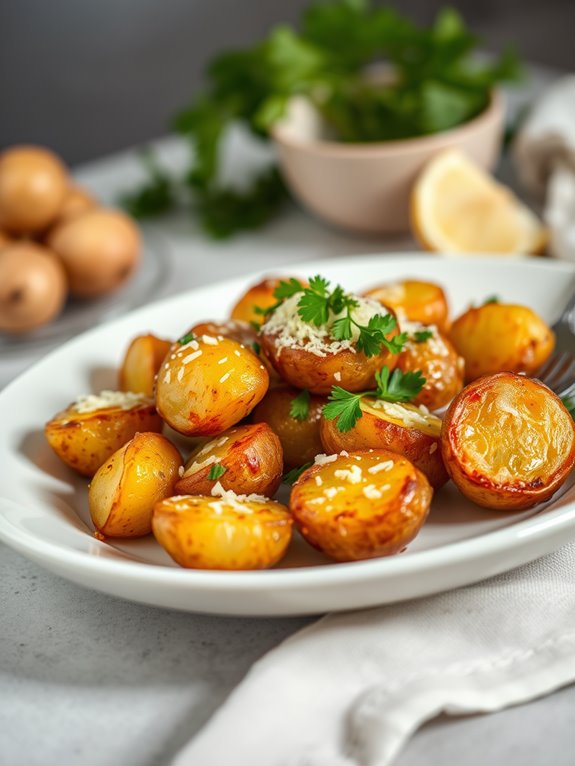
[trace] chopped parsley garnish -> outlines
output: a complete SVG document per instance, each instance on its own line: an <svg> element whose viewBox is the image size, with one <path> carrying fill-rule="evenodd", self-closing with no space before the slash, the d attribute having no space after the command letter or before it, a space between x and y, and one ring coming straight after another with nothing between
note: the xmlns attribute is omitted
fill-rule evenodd
<svg viewBox="0 0 575 766"><path fill-rule="evenodd" d="M292 469L288 472L282 477L282 481L287 484L292 485L297 481L303 472L313 465L310 461L301 466Z"/></svg>
<svg viewBox="0 0 575 766"><path fill-rule="evenodd" d="M310 403L310 395L309 391L304 389L292 401L290 407L290 416L297 420L303 421L307 419L309 415Z"/></svg>
<svg viewBox="0 0 575 766"><path fill-rule="evenodd" d="M223 476L228 469L220 463L215 463L211 468L208 475L208 480L217 480Z"/></svg>
<svg viewBox="0 0 575 766"><path fill-rule="evenodd" d="M426 381L420 370L404 373L397 368L390 373L389 367L385 366L376 373L377 390L353 393L337 386L333 387L328 398L329 402L323 409L323 414L326 419L331 420L337 419L337 427L339 431L344 432L350 431L362 416L360 402L363 397L372 397L391 402L408 402L414 399L421 391Z"/></svg>
<svg viewBox="0 0 575 766"><path fill-rule="evenodd" d="M426 341L433 336L433 332L429 330L418 331L414 332L413 336L413 340L417 343L422 343Z"/></svg>
<svg viewBox="0 0 575 766"><path fill-rule="evenodd" d="M484 300L483 305L485 305L495 303L500 303L501 301L500 297L499 296L494 294L488 297Z"/></svg>
<svg viewBox="0 0 575 766"><path fill-rule="evenodd" d="M185 345L189 343L195 339L195 336L193 332L189 332L183 336L179 339L178 338L178 343L182 345Z"/></svg>
<svg viewBox="0 0 575 766"><path fill-rule="evenodd" d="M259 343L257 342L253 342L252 344L252 348L255 354L259 355L261 351L261 347Z"/></svg>

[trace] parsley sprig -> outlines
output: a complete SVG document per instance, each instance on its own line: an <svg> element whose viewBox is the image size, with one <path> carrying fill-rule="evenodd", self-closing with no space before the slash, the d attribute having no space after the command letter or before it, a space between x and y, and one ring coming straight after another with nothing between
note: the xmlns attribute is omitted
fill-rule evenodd
<svg viewBox="0 0 575 766"><path fill-rule="evenodd" d="M226 467L219 463L215 463L210 469L208 476L208 480L217 480L223 476L226 473L227 469Z"/></svg>
<svg viewBox="0 0 575 766"><path fill-rule="evenodd" d="M425 342L433 336L433 332L429 330L423 330L414 332L413 337L414 342L419 344Z"/></svg>
<svg viewBox="0 0 575 766"><path fill-rule="evenodd" d="M309 415L310 403L311 396L309 391L304 389L291 401L289 415L296 420L303 421L307 419Z"/></svg>
<svg viewBox="0 0 575 766"><path fill-rule="evenodd" d="M303 472L313 465L313 462L308 462L298 467L296 467L287 472L282 478L282 481L287 484L292 485L297 481Z"/></svg>
<svg viewBox="0 0 575 766"><path fill-rule="evenodd" d="M420 370L404 373L396 368L392 373L386 365L375 374L377 386L376 390L353 393L338 386L333 387L328 398L329 402L323 409L323 414L326 419L331 420L337 419L337 427L339 431L344 432L351 430L362 416L362 412L360 404L362 397L373 397L391 402L410 402L420 393L426 381Z"/></svg>

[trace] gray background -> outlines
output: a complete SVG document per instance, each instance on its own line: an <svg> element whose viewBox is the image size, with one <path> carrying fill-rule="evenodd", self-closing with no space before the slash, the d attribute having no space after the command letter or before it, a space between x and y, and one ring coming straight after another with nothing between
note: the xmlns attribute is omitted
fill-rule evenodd
<svg viewBox="0 0 575 766"><path fill-rule="evenodd" d="M43 143L57 150L70 163L80 162L167 133L170 116L188 101L201 84L203 65L214 53L224 48L243 46L261 37L275 22L294 21L310 0L0 0L0 147L19 142ZM513 43L527 60L566 69L575 69L575 2L571 0L465 0L451 3L463 13L472 29L483 37L488 48L498 50L506 43ZM444 3L437 0L408 0L395 6L419 21L428 21Z"/></svg>

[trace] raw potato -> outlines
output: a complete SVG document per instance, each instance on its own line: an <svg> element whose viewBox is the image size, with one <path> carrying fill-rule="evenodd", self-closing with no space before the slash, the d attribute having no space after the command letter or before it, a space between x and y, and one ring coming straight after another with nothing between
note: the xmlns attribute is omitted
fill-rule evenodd
<svg viewBox="0 0 575 766"><path fill-rule="evenodd" d="M57 218L62 207L68 187L67 171L61 161L55 154L44 148L31 146L17 146L3 152L0 156L0 227L9 232L17 234L35 233L43 231Z"/></svg>
<svg viewBox="0 0 575 766"><path fill-rule="evenodd" d="M60 261L48 250L32 242L21 242L8 245L0 250L0 331L19 333L30 331L54 319L61 311L66 300L67 292L66 276Z"/></svg>
<svg viewBox="0 0 575 766"><path fill-rule="evenodd" d="M166 358L156 383L156 401L158 410L163 419L177 432L190 436L206 436L216 434L226 430L244 418L265 395L269 384L268 373L256 355L234 340L224 338L220 340L209 335L183 345L176 343Z"/></svg>
<svg viewBox="0 0 575 766"><path fill-rule="evenodd" d="M540 382L512 373L500 373L480 378L467 386L454 401L447 412L442 429L442 448L445 464L454 482L465 496L480 505L491 509L512 510L529 508L550 498L564 482L575 464L575 425L571 416L559 398Z"/></svg>
<svg viewBox="0 0 575 766"><path fill-rule="evenodd" d="M156 504L152 521L154 535L159 543L177 563L184 567L200 569L237 570L264 569L272 566L282 558L291 539L293 519L285 505L263 498L255 499L236 497L230 492L228 497L194 496L173 497Z"/></svg>
<svg viewBox="0 0 575 766"><path fill-rule="evenodd" d="M400 319L405 319L409 321L435 325L443 331L449 330L449 308L446 296L441 286L431 282L415 280L403 280L395 283L389 283L376 286L366 291L363 296L376 300L395 311Z"/></svg>
<svg viewBox="0 0 575 766"><path fill-rule="evenodd" d="M150 397L154 396L155 379L162 363L172 345L171 341L165 340L151 334L136 336L130 344L123 359L119 374L119 390L145 394Z"/></svg>
<svg viewBox="0 0 575 766"><path fill-rule="evenodd" d="M175 487L177 494L209 495L217 481L226 490L232 490L238 494L257 494L271 497L277 490L281 482L283 468L282 447L279 439L266 423L235 427L219 435L194 451L187 462L183 476L179 479ZM221 466L226 472L215 480L209 479L209 475L214 466Z"/></svg>
<svg viewBox="0 0 575 766"><path fill-rule="evenodd" d="M152 403L143 397L127 410L117 406L105 406L100 409L86 412L78 412L72 404L45 425L45 435L51 447L66 464L80 474L91 477L110 456L132 438L138 432L161 432L163 424Z"/></svg>
<svg viewBox="0 0 575 766"><path fill-rule="evenodd" d="M284 465L287 470L313 461L316 455L322 452L323 448L320 437L319 424L323 407L327 401L323 398L315 396L310 397L308 417L304 420L299 420L290 416L290 407L292 402L301 392L294 388L284 385L270 389L263 399L252 412L252 422L266 422L278 436L283 449Z"/></svg>
<svg viewBox="0 0 575 766"><path fill-rule="evenodd" d="M98 206L98 204L94 197L86 190L82 187L73 185L68 188L61 208L58 217L58 223L66 220L70 220Z"/></svg>
<svg viewBox="0 0 575 766"><path fill-rule="evenodd" d="M91 518L99 533L107 537L128 538L145 536L152 531L152 514L154 506L157 502L172 495L182 461L178 451L169 440L157 433L137 433L131 440L104 462L94 476L89 489L89 507Z"/></svg>
<svg viewBox="0 0 575 766"><path fill-rule="evenodd" d="M426 475L431 485L436 489L442 486L449 478L444 465L441 450L441 420L433 414L423 411L411 404L390 403L364 396L360 403L362 416L351 430L342 433L337 427L337 420L328 420L322 417L320 424L320 433L325 452L334 453L344 450L387 449L405 457Z"/></svg>
<svg viewBox="0 0 575 766"><path fill-rule="evenodd" d="M120 211L101 208L97 208L59 224L53 229L48 238L49 245L62 260L68 276L71 293L77 297L90 298L99 296L117 288L131 275L139 262L141 244L139 231L133 220Z"/></svg>
<svg viewBox="0 0 575 766"><path fill-rule="evenodd" d="M470 308L453 323L450 334L450 339L457 352L465 359L465 379L470 382L483 375L502 371L535 373L552 353L555 341L554 334L547 324L532 310L526 306L497 303L489 303L477 308Z"/></svg>
<svg viewBox="0 0 575 766"><path fill-rule="evenodd" d="M244 321L248 323L253 322L259 325L263 323L264 317L255 311L255 307L267 308L275 304L277 299L274 296L274 292L281 281L289 281L290 277L269 277L248 289L241 297L233 308L230 315L231 319ZM307 281L297 278L302 284L307 285Z"/></svg>
<svg viewBox="0 0 575 766"><path fill-rule="evenodd" d="M427 326L419 324L408 328L409 338L397 360L397 367L404 373L411 371L420 371L426 380L422 390L413 401L414 404L426 406L429 410L438 410L448 404L463 387L465 365L463 358L459 356L451 344L438 330L435 325ZM433 334L427 339L418 343L414 338L414 332L428 331Z"/></svg>
<svg viewBox="0 0 575 766"><path fill-rule="evenodd" d="M350 561L390 555L399 552L414 539L427 517L433 492L425 476L406 459L388 450L375 450L371 452L360 451L333 457L333 461L314 465L305 471L293 487L290 499L290 507L302 536L312 545L338 561Z"/></svg>

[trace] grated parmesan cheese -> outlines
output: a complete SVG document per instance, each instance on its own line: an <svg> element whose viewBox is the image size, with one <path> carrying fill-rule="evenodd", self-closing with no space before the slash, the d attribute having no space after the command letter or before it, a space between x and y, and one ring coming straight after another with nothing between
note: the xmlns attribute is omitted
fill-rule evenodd
<svg viewBox="0 0 575 766"><path fill-rule="evenodd" d="M394 402L388 402L381 399L374 399L369 405L375 409L381 409L388 415L394 419L399 420L407 426L415 427L420 425L431 426L431 420L435 419L434 416L430 416L428 410L427 413L416 407L410 408Z"/></svg>
<svg viewBox="0 0 575 766"><path fill-rule="evenodd" d="M371 484L364 487L362 491L364 495L367 499L374 500L382 498L382 490L377 488L375 485Z"/></svg>
<svg viewBox="0 0 575 766"><path fill-rule="evenodd" d="M109 408L119 408L123 410L128 410L143 404L149 405L153 404L153 400L145 395L140 393L103 390L98 395L92 394L80 395L71 407L75 412L82 413L87 413Z"/></svg>
<svg viewBox="0 0 575 766"><path fill-rule="evenodd" d="M188 355L185 356L182 361L182 364L185 365L202 355L202 350L197 350L192 353Z"/></svg>
<svg viewBox="0 0 575 766"><path fill-rule="evenodd" d="M339 469L334 472L334 476L347 482L353 484L359 484L363 479L362 470L358 465L353 465L348 469Z"/></svg>
<svg viewBox="0 0 575 766"><path fill-rule="evenodd" d="M315 482L318 487L323 485L323 480L320 475L316 475L315 478Z"/></svg>
<svg viewBox="0 0 575 766"><path fill-rule="evenodd" d="M228 357L227 356L222 358L216 363L219 365L226 363L228 361Z"/></svg>
<svg viewBox="0 0 575 766"><path fill-rule="evenodd" d="M246 503L255 502L264 503L269 502L269 498L254 493L247 495L238 494L231 490L225 490L219 481L212 487L211 496L221 498L221 502L215 501L210 502L211 507L219 506L219 512L222 513L222 506L226 505L234 509L246 513L250 513L254 511Z"/></svg>
<svg viewBox="0 0 575 766"><path fill-rule="evenodd" d="M314 462L317 465L324 465L333 462L337 460L338 454L326 455L325 453L321 453L316 456Z"/></svg>
<svg viewBox="0 0 575 766"><path fill-rule="evenodd" d="M202 340L206 345L210 345L214 346L218 345L219 339L220 338L215 338L212 336L207 335L203 335Z"/></svg>
<svg viewBox="0 0 575 766"><path fill-rule="evenodd" d="M368 473L372 474L376 474L381 471L387 471L393 468L394 464L394 460L387 460L374 465L368 469Z"/></svg>

